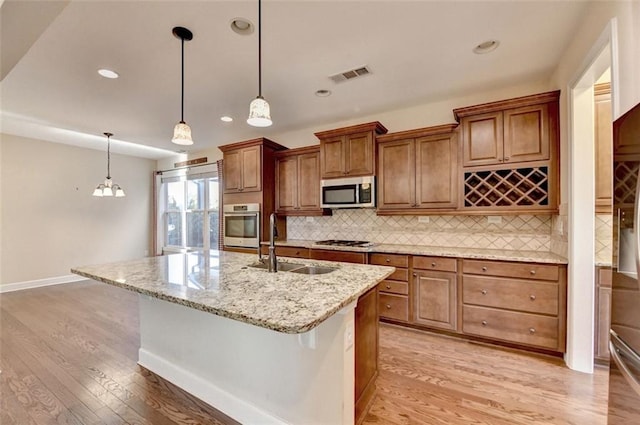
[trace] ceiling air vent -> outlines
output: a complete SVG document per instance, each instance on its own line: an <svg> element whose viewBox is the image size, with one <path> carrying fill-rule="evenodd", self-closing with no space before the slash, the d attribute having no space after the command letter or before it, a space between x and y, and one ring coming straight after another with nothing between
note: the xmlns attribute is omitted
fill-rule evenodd
<svg viewBox="0 0 640 425"><path fill-rule="evenodd" d="M342 82L367 75L372 73L366 65L357 68L329 76L330 79L336 83Z"/></svg>

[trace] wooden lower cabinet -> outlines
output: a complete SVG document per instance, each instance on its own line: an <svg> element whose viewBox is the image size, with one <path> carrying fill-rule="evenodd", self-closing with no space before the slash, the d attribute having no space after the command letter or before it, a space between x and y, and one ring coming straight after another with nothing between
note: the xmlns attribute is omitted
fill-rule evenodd
<svg viewBox="0 0 640 425"><path fill-rule="evenodd" d="M566 344L566 267L559 265L479 260L462 260L462 333L527 346L564 353Z"/></svg>
<svg viewBox="0 0 640 425"><path fill-rule="evenodd" d="M379 295L379 311L380 317L402 322L408 322L410 317L410 305L409 300L410 296L409 281L409 256L401 254L390 254L374 253L369 256L370 264L391 266L396 267L395 272L378 285Z"/></svg>
<svg viewBox="0 0 640 425"><path fill-rule="evenodd" d="M305 258L309 258L309 248L288 246L275 246L275 252L277 257ZM268 255L269 247L265 245L261 245L261 251L263 255Z"/></svg>
<svg viewBox="0 0 640 425"><path fill-rule="evenodd" d="M415 314L414 323L427 325L431 327L449 330L456 330L457 324L457 278L455 273L435 271L415 270L413 274L413 280L415 287L415 305L414 310Z"/></svg>
<svg viewBox="0 0 640 425"><path fill-rule="evenodd" d="M611 325L611 308L612 286L612 271L610 267L596 267L596 282L595 317L595 328L594 333L595 337L594 350L594 355L597 362L609 363L609 332Z"/></svg>

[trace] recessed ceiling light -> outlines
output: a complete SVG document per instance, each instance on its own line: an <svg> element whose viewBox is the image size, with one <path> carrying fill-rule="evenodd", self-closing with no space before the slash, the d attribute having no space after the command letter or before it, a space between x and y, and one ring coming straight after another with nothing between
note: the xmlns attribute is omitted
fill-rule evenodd
<svg viewBox="0 0 640 425"><path fill-rule="evenodd" d="M230 22L230 26L233 31L238 34L243 35L248 35L254 32L254 26L247 18L235 18Z"/></svg>
<svg viewBox="0 0 640 425"><path fill-rule="evenodd" d="M485 54L493 51L499 46L500 42L497 40L488 40L479 44L473 48L473 52L477 54Z"/></svg>
<svg viewBox="0 0 640 425"><path fill-rule="evenodd" d="M220 119L221 121L226 122L232 122L233 120L233 118L229 116L222 116Z"/></svg>
<svg viewBox="0 0 640 425"><path fill-rule="evenodd" d="M330 90L322 89L315 91L315 95L319 97L327 97L331 95L332 93Z"/></svg>
<svg viewBox="0 0 640 425"><path fill-rule="evenodd" d="M103 77L111 79L115 79L119 77L119 74L116 72L112 70L108 69L99 69L97 72Z"/></svg>

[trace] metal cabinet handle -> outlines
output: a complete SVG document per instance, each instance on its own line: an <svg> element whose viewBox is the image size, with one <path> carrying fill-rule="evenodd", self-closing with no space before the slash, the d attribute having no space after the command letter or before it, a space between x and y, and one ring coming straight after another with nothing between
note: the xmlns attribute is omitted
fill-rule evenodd
<svg viewBox="0 0 640 425"><path fill-rule="evenodd" d="M504 159L505 161L509 161L510 159L510 157L505 157Z"/></svg>
<svg viewBox="0 0 640 425"><path fill-rule="evenodd" d="M432 267L435 267L436 265L435 261L434 263L433 261L431 264Z"/></svg>
<svg viewBox="0 0 640 425"><path fill-rule="evenodd" d="M482 295L485 295L489 292L485 289L482 289L481 291Z"/></svg>
<svg viewBox="0 0 640 425"><path fill-rule="evenodd" d="M532 293L529 297L532 301L536 300L536 296L533 294Z"/></svg>
<svg viewBox="0 0 640 425"><path fill-rule="evenodd" d="M531 275L535 275L536 274L536 270L531 270L530 273Z"/></svg>
<svg viewBox="0 0 640 425"><path fill-rule="evenodd" d="M388 258L387 257L385 261L388 263L392 261Z"/></svg>
<svg viewBox="0 0 640 425"><path fill-rule="evenodd" d="M487 324L488 324L486 320L484 320L481 322L482 326L487 326Z"/></svg>
<svg viewBox="0 0 640 425"><path fill-rule="evenodd" d="M412 274L413 277L417 277L417 274L415 273Z"/></svg>
<svg viewBox="0 0 640 425"><path fill-rule="evenodd" d="M386 289L391 289L391 287L388 283L386 286Z"/></svg>
<svg viewBox="0 0 640 425"><path fill-rule="evenodd" d="M530 334L534 334L536 332L535 328L529 328L529 332Z"/></svg>
<svg viewBox="0 0 640 425"><path fill-rule="evenodd" d="M390 304L386 304L386 308L389 309L391 309L391 305Z"/></svg>
<svg viewBox="0 0 640 425"><path fill-rule="evenodd" d="M485 266L484 266L481 268L483 269L481 270L486 272L487 271L487 267Z"/></svg>

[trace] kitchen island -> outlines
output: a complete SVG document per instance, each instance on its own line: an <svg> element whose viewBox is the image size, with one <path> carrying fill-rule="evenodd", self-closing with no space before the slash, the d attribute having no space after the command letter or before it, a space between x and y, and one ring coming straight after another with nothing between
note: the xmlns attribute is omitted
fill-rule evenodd
<svg viewBox="0 0 640 425"><path fill-rule="evenodd" d="M354 390L356 330L354 323L356 305L360 297L375 290L377 283L391 274L394 268L307 260L282 259L283 268L293 262L313 268L271 273L254 266L256 256L229 252L210 251L203 253L176 254L132 261L74 268L71 272L140 293L140 337L139 364L181 387L242 423L253 424L354 424ZM319 272L322 266L336 269L326 274L306 274L298 272Z"/></svg>

